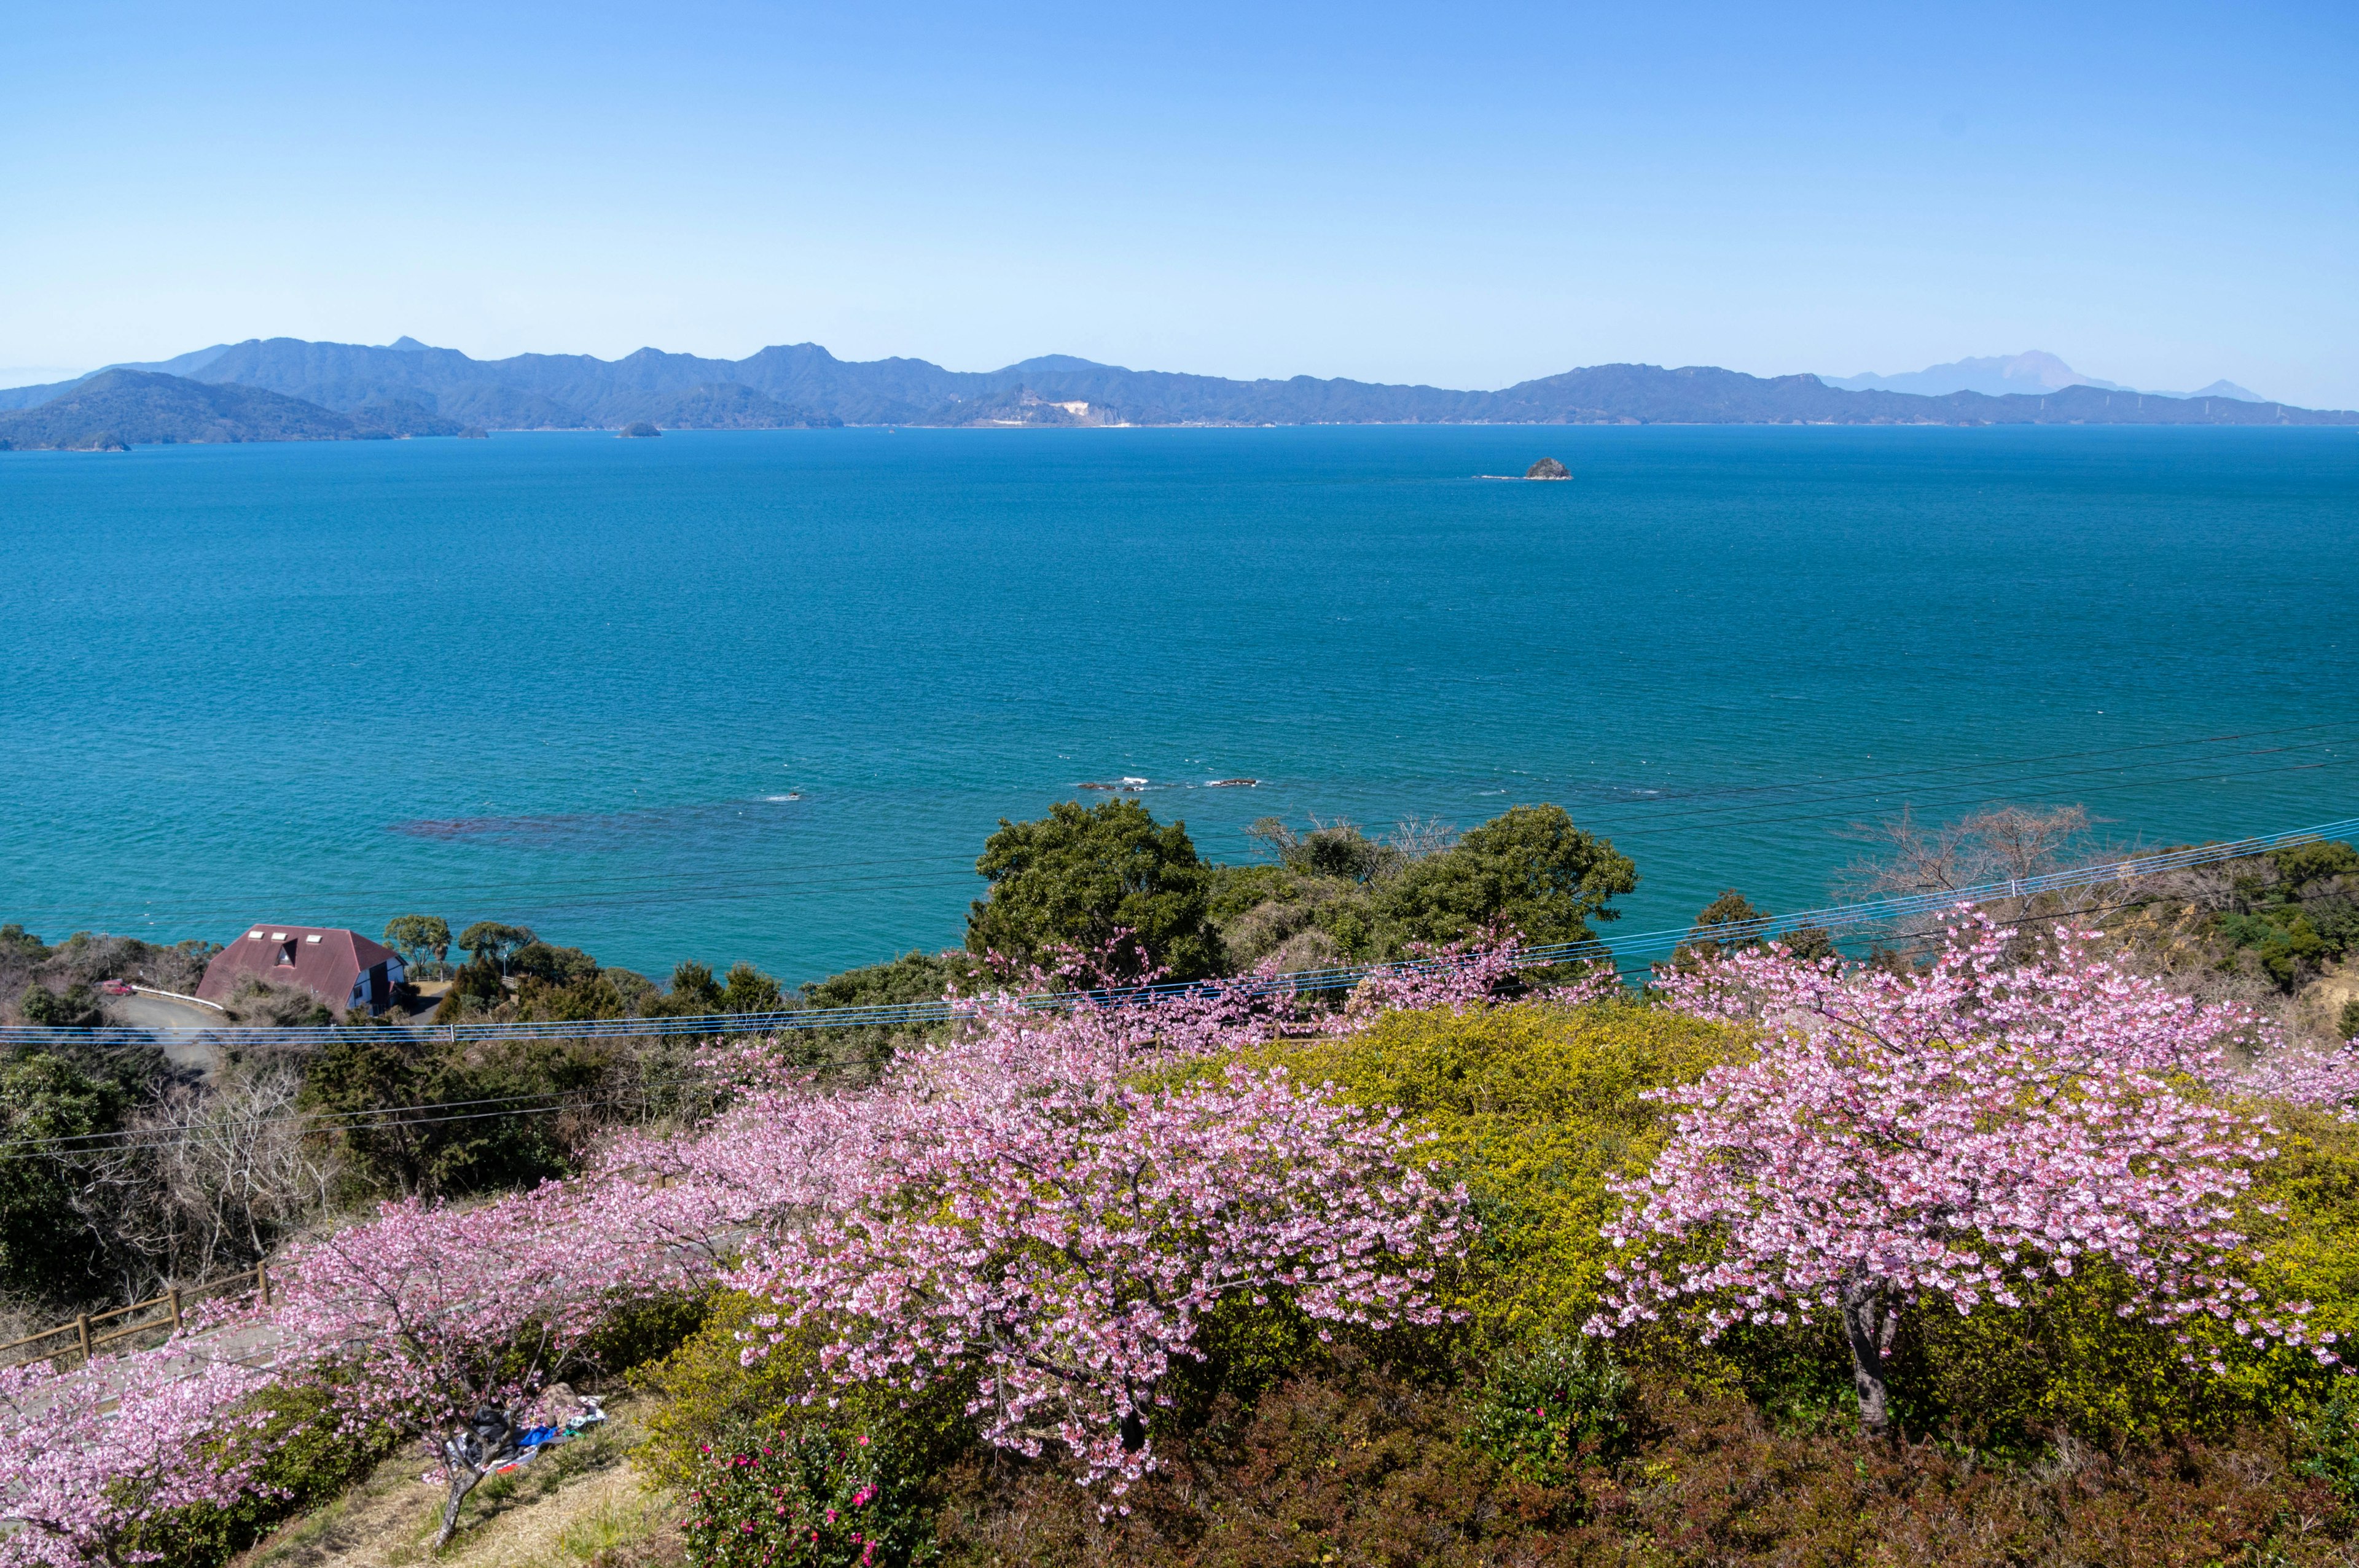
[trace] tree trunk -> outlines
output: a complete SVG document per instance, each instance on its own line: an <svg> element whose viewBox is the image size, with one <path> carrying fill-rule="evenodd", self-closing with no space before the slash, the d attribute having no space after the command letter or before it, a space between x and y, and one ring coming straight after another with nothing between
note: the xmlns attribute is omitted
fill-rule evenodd
<svg viewBox="0 0 2359 1568"><path fill-rule="evenodd" d="M1897 1325L1897 1314L1891 1313L1884 1288L1872 1281L1855 1277L1844 1284L1842 1304L1843 1323L1854 1366L1854 1378L1862 1427L1869 1435L1882 1437L1889 1431L1888 1392L1883 1371L1884 1357Z"/></svg>
<svg viewBox="0 0 2359 1568"><path fill-rule="evenodd" d="M429 1549L429 1555L438 1553L453 1535L463 1499L482 1479L482 1473L472 1460L464 1436L445 1439L443 1452L450 1489L440 1529Z"/></svg>

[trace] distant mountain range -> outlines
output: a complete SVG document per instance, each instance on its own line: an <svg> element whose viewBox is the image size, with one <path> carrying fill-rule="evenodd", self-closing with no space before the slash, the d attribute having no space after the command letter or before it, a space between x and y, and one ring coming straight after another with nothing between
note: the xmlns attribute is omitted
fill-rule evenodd
<svg viewBox="0 0 2359 1568"><path fill-rule="evenodd" d="M1993 396L2048 394L2078 385L2115 392L2138 392L2134 388L2081 374L2058 356L2037 350L2011 356L1966 359L1889 376L1866 373L1848 377L1820 377L1829 386L1855 391L1885 391L1936 397L1965 390ZM2223 378L2190 394L2147 389L2145 395L2178 398L2227 398L2259 404L2267 400Z"/></svg>
<svg viewBox="0 0 2359 1568"><path fill-rule="evenodd" d="M2046 390L1918 392L1839 386L1810 374L1761 378L1713 367L1592 366L1491 392L1308 378L1246 381L1121 368L1066 356L1043 356L987 373L956 373L917 359L842 362L816 344L771 347L737 362L643 350L613 362L579 355L524 355L487 362L405 338L386 347L260 339L68 382L0 391L0 440L23 448L187 440L272 440L445 434L484 429L614 428L642 421L674 428L772 428L804 426L1285 425L1328 423L1663 423L2359 425L2359 413L2310 411L2217 393L2182 398L2078 383ZM1960 362L1961 366L2013 364L2053 356L2017 356L2017 361Z"/></svg>

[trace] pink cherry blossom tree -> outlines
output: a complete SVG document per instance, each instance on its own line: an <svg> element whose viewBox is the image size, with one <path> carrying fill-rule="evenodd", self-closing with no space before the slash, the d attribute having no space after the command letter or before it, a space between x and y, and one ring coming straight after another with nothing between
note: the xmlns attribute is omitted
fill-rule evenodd
<svg viewBox="0 0 2359 1568"><path fill-rule="evenodd" d="M134 1531L168 1511L191 1505L228 1506L251 1487L265 1450L257 1444L231 1441L266 1424L271 1413L253 1402L266 1380L262 1374L233 1362L199 1359L182 1344L159 1350L99 1359L60 1375L46 1363L0 1370L0 1568L111 1568L156 1554L133 1550Z"/></svg>
<svg viewBox="0 0 2359 1568"><path fill-rule="evenodd" d="M1192 1356L1202 1314L1232 1296L1264 1302L1283 1292L1314 1319L1379 1325L1435 1321L1429 1288L1434 1259L1463 1249L1458 1199L1403 1159L1408 1146L1396 1122L1233 1060L1234 1048L1268 1036L1267 1008L1215 991L1193 1001L1082 1009L1058 1018L999 1014L973 1037L906 1058L857 1108L851 1159L813 1161L793 1183L799 1209L757 1239L728 1282L777 1303L773 1329L817 1322L831 1331L821 1365L843 1383L873 1379L915 1388L945 1375L974 1379L970 1408L991 1442L1035 1456L1057 1444L1118 1491L1154 1464L1145 1422L1174 1357ZM847 1108L778 1099L759 1114L791 1120L810 1111L835 1128ZM758 1142L762 1124L749 1117L736 1134ZM1193 1076L1159 1072L1209 1058ZM804 1150L799 1129L781 1146Z"/></svg>
<svg viewBox="0 0 2359 1568"><path fill-rule="evenodd" d="M1739 1322L1777 1324L1836 1314L1851 1348L1862 1424L1880 1433L1890 1419L1883 1366L1903 1303L1940 1299L1960 1312L2027 1306L2049 1282L2095 1259L2114 1266L2130 1284L2130 1311L2163 1326L2209 1314L2249 1343L2310 1344L2299 1306L2268 1311L2238 1272L2235 1208L2273 1129L2201 1094L2229 1076L2224 1049L2269 1044L2257 1018L2241 1008L2195 1002L2093 957L2080 939L2065 939L2053 958L2010 967L2004 934L1985 925L1962 934L1927 970L1903 975L1796 958L1779 949L1735 953L1661 982L1677 1007L1759 1028L1758 1056L1655 1096L1676 1108L1673 1136L1645 1177L1621 1186L1625 1208L1605 1232L1623 1258L1592 1331L1607 1335L1684 1305L1699 1314L1707 1342ZM2322 1363L2336 1359L2322 1342L2310 1346Z"/></svg>
<svg viewBox="0 0 2359 1568"><path fill-rule="evenodd" d="M622 1305L657 1290L690 1286L712 1275L710 1257L681 1253L627 1229L628 1209L601 1203L598 1186L551 1184L466 1209L408 1200L383 1205L376 1217L291 1249L278 1266L277 1298L259 1316L260 1328L277 1345L281 1365L334 1369L326 1384L350 1426L392 1423L425 1431L439 1454L450 1487L436 1549L454 1531L461 1504L491 1463L508 1450L523 1407L543 1386L584 1366L592 1336Z"/></svg>

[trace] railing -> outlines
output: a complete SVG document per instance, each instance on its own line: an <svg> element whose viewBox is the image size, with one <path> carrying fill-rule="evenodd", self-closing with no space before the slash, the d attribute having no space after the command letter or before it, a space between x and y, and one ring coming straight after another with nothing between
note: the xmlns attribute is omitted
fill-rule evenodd
<svg viewBox="0 0 2359 1568"><path fill-rule="evenodd" d="M230 1287L251 1284L263 1306L270 1303L270 1281L267 1262L190 1287L173 1287L158 1296L102 1313L78 1314L75 1320L0 1346L0 1368L78 1354L85 1363L106 1345L159 1331L178 1332L184 1325L184 1309L192 1300ZM31 1346L71 1336L74 1343L55 1350L27 1350ZM101 1331L101 1325L159 1310L162 1314Z"/></svg>

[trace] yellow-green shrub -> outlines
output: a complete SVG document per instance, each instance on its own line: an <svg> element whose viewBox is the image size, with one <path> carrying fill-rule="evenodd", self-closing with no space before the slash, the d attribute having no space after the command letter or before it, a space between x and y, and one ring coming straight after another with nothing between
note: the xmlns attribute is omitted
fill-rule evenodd
<svg viewBox="0 0 2359 1568"><path fill-rule="evenodd" d="M847 1424L890 1438L897 1454L929 1474L964 1448L973 1436L962 1411L973 1383L954 1377L938 1379L918 1395L871 1385L844 1388L821 1371L817 1352L827 1336L815 1326L790 1330L759 1359L741 1364L745 1333L766 1344L772 1330L756 1327L754 1319L776 1311L769 1303L733 1291L717 1296L701 1327L663 1360L640 1368L633 1381L658 1395L657 1408L645 1419L648 1438L636 1461L658 1482L687 1490L700 1484L709 1465L704 1452L756 1449L778 1435Z"/></svg>
<svg viewBox="0 0 2359 1568"><path fill-rule="evenodd" d="M1630 1002L1611 1001L1571 1008L1540 1002L1455 1013L1445 1011L1389 1013L1363 1033L1333 1039L1280 1041L1264 1054L1300 1080L1332 1083L1354 1104L1401 1107L1413 1129L1432 1138L1421 1152L1466 1185L1484 1234L1470 1264L1451 1287L1483 1340L1504 1343L1538 1333L1574 1334L1594 1307L1610 1254L1599 1228L1617 1204L1605 1186L1608 1175L1643 1172L1663 1142L1669 1121L1640 1090L1690 1080L1744 1048L1724 1027Z"/></svg>
<svg viewBox="0 0 2359 1568"><path fill-rule="evenodd" d="M730 1292L715 1297L702 1325L668 1356L637 1370L632 1380L659 1396L657 1407L645 1420L648 1438L639 1460L661 1482L677 1487L691 1485L702 1447L732 1443L749 1433L776 1432L796 1422L803 1396L814 1388L815 1346L807 1335L792 1333L766 1357L742 1365L740 1333L752 1331L752 1318L773 1308L743 1292Z"/></svg>

